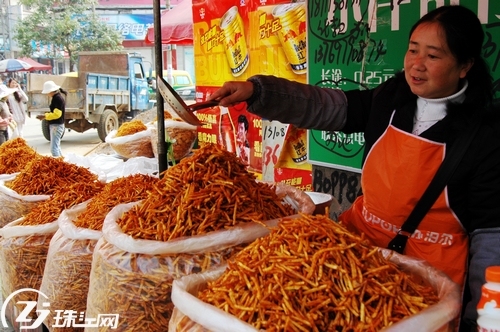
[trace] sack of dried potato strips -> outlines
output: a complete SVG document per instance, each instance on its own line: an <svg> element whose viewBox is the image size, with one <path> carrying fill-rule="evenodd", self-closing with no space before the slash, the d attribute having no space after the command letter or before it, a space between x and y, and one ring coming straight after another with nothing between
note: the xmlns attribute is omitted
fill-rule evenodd
<svg viewBox="0 0 500 332"><path fill-rule="evenodd" d="M61 158L57 158L49 156L38 156L29 162L20 172L12 174L0 176L0 221L3 225L24 216L41 203L47 200L58 190L62 188L67 190L69 186L79 183L92 183L100 179L98 175L92 172L87 168L65 161Z"/></svg>
<svg viewBox="0 0 500 332"><path fill-rule="evenodd" d="M452 321L459 314L461 301L460 287L444 274L423 261L369 245L364 238L350 233L343 227L325 216L303 216L299 218L282 220L270 235L256 240L229 260L227 266L200 274L187 276L173 282L172 298L175 308L169 323L169 332L219 331L343 331L402 331L409 332L453 330Z"/></svg>
<svg viewBox="0 0 500 332"><path fill-rule="evenodd" d="M50 242L45 269L40 289L47 297L46 299L39 298L38 310L50 311L44 322L46 327L51 331L83 331L83 328L73 326L69 327L61 327L64 322L57 310L64 308L70 308L78 313L86 312L86 307L90 273L93 252L98 240L102 235L102 226L106 215L113 207L121 203L132 202L145 198L158 178L154 176L136 173L118 178L106 184L104 188L90 200L63 211L58 219L59 228ZM76 323L83 324L84 317L78 316ZM43 306L43 302L50 302L50 308Z"/></svg>
<svg viewBox="0 0 500 332"><path fill-rule="evenodd" d="M100 182L96 181L87 183L76 183L56 192L52 196L35 207L25 216L6 225L0 229L0 271L3 295L5 297L22 288L39 289L42 279L48 250L51 238L58 229L57 219L64 210L91 198L105 185ZM20 300L36 301L38 293L30 292L23 292L15 297L16 303Z"/></svg>
<svg viewBox="0 0 500 332"><path fill-rule="evenodd" d="M197 130L196 126L191 125L180 120L170 119L164 120L165 126L165 132L166 140L171 143L171 151L167 151L168 160L173 161L178 161L190 153L194 145L197 135ZM157 159L158 153L158 137L157 122L152 122L151 124L147 124L151 127L151 141L154 155Z"/></svg>
<svg viewBox="0 0 500 332"><path fill-rule="evenodd" d="M34 207L51 196L48 195L20 195L15 191L5 186L5 182L11 181L15 178L16 174L11 174L8 176L4 176L0 181L0 228L13 221L27 214Z"/></svg>
<svg viewBox="0 0 500 332"><path fill-rule="evenodd" d="M294 214L293 207L282 204L282 198L276 194L276 189L266 184L257 182L235 155L215 146L201 148L178 164L168 169L147 198L139 202L116 206L106 217L103 228L103 237L99 241L94 252L87 305L87 314L92 317L100 313L119 314L118 331L160 331L166 329L173 307L170 298L171 285L173 280L189 274L202 272L221 263L247 243L268 233L268 228L262 225L266 221Z"/></svg>
<svg viewBox="0 0 500 332"><path fill-rule="evenodd" d="M58 226L56 221L51 223L34 226L21 226L24 216L4 226L0 231L0 275L2 290L2 295L4 299L19 289L28 288L38 290L42 279L47 254L50 240L56 231ZM19 301L37 301L38 292L22 292L10 299L9 304L14 304L19 311L24 310L24 304L18 305ZM33 310L31 318L35 318Z"/></svg>
<svg viewBox="0 0 500 332"><path fill-rule="evenodd" d="M203 272L222 263L248 243L260 236L267 234L268 229L259 223L250 223L230 229L211 232L204 235L185 237L164 242L158 241L136 239L122 232L115 220L137 203L128 203L116 207L107 215L103 229L103 237L98 242L94 251L87 304L87 317L96 317L100 313L119 314L117 331L161 331L167 328L173 307L170 299L171 287L173 280L189 274ZM273 226L278 220L274 220L268 223Z"/></svg>
<svg viewBox="0 0 500 332"><path fill-rule="evenodd" d="M89 200L63 211L57 221L59 228L50 240L44 272L39 289L47 298L38 297L37 310L50 310L49 315L45 318L44 323L48 330L61 332L66 331L84 331L84 328L74 327L63 327L64 320L55 321L57 314L56 310L67 309L73 310L78 314L86 311L86 304L93 251L98 240L102 235L101 231L77 227L73 223L77 216L86 210ZM43 302L50 302L50 307L44 306ZM76 323L80 324L85 323L76 319Z"/></svg>
<svg viewBox="0 0 500 332"><path fill-rule="evenodd" d="M139 120L135 120L123 123L118 130L113 130L106 136L105 140L117 154L127 159L137 157L146 157L150 158L154 157L150 137L151 133L149 128ZM134 128L131 128L132 131L126 131L120 136L120 131L129 126L138 127L137 131L133 131Z"/></svg>

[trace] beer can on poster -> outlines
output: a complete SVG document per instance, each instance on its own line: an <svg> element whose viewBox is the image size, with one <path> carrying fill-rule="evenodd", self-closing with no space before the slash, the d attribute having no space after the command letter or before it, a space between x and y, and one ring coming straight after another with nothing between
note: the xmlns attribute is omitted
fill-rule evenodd
<svg viewBox="0 0 500 332"><path fill-rule="evenodd" d="M307 129L298 128L293 125L290 125L288 134L287 138L289 146L289 151L291 158L295 164L301 164L307 161L307 141L306 143L307 135Z"/></svg>
<svg viewBox="0 0 500 332"><path fill-rule="evenodd" d="M233 5L222 17L220 23L220 28L222 32L226 55L232 75L236 77L240 76L246 69L249 63L249 54L245 38L243 21L238 11L238 7Z"/></svg>
<svg viewBox="0 0 500 332"><path fill-rule="evenodd" d="M279 5L273 9L273 16L280 21L280 29L276 32L287 59L290 64L292 71L297 74L305 74L307 70L307 66L306 15L305 3L291 3L289 4Z"/></svg>

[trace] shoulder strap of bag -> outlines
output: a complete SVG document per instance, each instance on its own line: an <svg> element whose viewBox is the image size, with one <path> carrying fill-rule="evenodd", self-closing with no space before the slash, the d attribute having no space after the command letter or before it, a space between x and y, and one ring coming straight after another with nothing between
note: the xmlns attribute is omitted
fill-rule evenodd
<svg viewBox="0 0 500 332"><path fill-rule="evenodd" d="M388 248L401 254L403 253L408 239L417 228L421 221L437 199L456 169L478 130L480 122L479 120L474 122L469 131L459 137L456 141L454 145L444 159L426 190L394 238L388 243Z"/></svg>

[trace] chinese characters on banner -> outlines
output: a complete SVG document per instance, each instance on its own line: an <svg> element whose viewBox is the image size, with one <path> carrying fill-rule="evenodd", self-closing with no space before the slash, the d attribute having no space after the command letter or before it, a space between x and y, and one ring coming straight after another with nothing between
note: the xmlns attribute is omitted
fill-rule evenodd
<svg viewBox="0 0 500 332"><path fill-rule="evenodd" d="M339 2L328 0L308 0L308 56L309 62L308 83L322 87L346 90L373 88L386 81L403 68L403 60L407 49L409 33L412 26L423 15L441 5L445 5L445 1L350 1ZM364 136L360 134L345 135L339 132L310 130L308 139L309 147L309 161L315 165L356 172L360 173L364 144ZM499 69L500 50L498 46L500 34L499 1L462 0L455 2L469 8L477 14L483 24L485 32L484 55L491 69L493 77L497 82L500 76Z"/></svg>
<svg viewBox="0 0 500 332"><path fill-rule="evenodd" d="M226 81L235 80L243 81L256 74L273 75L305 83L307 70L306 9L306 2L274 0L193 0L194 42L195 66L197 85L196 101L203 101ZM215 107L197 112L198 118L206 124L198 130L198 140L201 145L205 142L223 145L229 151L233 151L249 165L249 170L258 173L265 180L280 181L306 189L310 189L312 181L311 166L307 161L307 156L293 159L295 149L287 147L288 135L295 135L295 147L303 153L307 153L307 132L278 123L264 121L246 110L246 102L229 108Z"/></svg>
<svg viewBox="0 0 500 332"><path fill-rule="evenodd" d="M119 14L99 15L100 21L106 24L115 30L120 33L124 40L139 40L143 41L147 33L148 29L154 25L154 18L152 14L127 14L123 13Z"/></svg>

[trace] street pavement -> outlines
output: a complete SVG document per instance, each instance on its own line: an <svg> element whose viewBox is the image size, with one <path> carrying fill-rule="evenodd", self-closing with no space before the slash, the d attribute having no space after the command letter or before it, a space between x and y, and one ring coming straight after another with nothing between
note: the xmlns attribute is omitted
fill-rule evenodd
<svg viewBox="0 0 500 332"><path fill-rule="evenodd" d="M63 137L61 141L61 148L63 155L66 153L73 153L77 155L86 155L98 146L101 142L97 133L97 129L90 129L85 132L81 133L66 129ZM41 121L33 117L32 118L28 118L24 128L24 138L29 145L42 155L51 155L50 150L50 142L43 137L41 126Z"/></svg>

